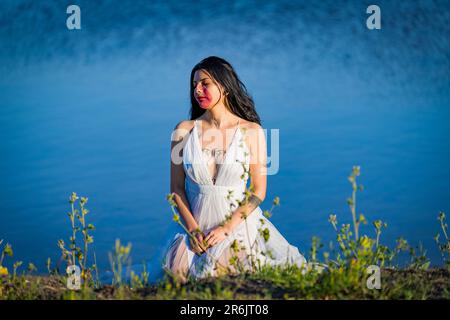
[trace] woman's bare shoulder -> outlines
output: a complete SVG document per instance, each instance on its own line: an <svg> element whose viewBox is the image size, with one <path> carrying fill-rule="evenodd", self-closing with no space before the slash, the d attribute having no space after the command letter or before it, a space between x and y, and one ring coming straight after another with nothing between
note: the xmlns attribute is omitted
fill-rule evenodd
<svg viewBox="0 0 450 320"><path fill-rule="evenodd" d="M255 130L257 131L262 129L262 126L259 124L255 122L250 121L242 119L240 121L241 127L246 129L249 130Z"/></svg>
<svg viewBox="0 0 450 320"><path fill-rule="evenodd" d="M192 129L194 125L194 120L183 120L179 122L178 122L175 127L172 134L172 141L178 141L187 135Z"/></svg>
<svg viewBox="0 0 450 320"><path fill-rule="evenodd" d="M183 120L179 122L178 122L174 129L174 130L179 129L184 129L189 131L189 130L193 128L194 122L196 120Z"/></svg>
<svg viewBox="0 0 450 320"><path fill-rule="evenodd" d="M264 133L262 128L261 125L255 122L250 121L242 119L240 122L241 124L242 132L244 132L244 138L247 145L250 149L251 150L256 149L260 139L263 137Z"/></svg>

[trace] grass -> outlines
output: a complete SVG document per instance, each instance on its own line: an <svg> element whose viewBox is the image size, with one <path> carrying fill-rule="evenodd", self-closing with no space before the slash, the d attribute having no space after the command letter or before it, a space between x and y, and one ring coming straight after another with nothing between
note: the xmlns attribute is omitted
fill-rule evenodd
<svg viewBox="0 0 450 320"><path fill-rule="evenodd" d="M46 299L62 299L66 300L79 299L99 300L110 299L150 299L154 300L169 299L244 299L322 299L326 300L335 299L449 299L449 270L444 268L423 270L411 269L385 269L381 272L382 284L381 290L369 290L365 285L365 278L353 277L346 273L340 274L323 274L319 276L305 277L295 272L283 270L274 270L261 274L245 274L204 279L199 281L182 284L168 279L156 285L152 285L133 287L128 284L116 285L103 285L98 288L87 286L77 291L67 289L65 276L41 276L23 275L15 279L3 280L0 293L1 299Z"/></svg>
<svg viewBox="0 0 450 320"><path fill-rule="evenodd" d="M357 215L356 200L358 192L364 188L356 183L361 169L355 165L348 179L352 187L352 194L347 200L352 220L352 224L339 224L337 214L330 214L329 221L336 236L336 242L330 251L325 251L319 238L313 236L308 262L327 266L324 270L309 268L308 272L294 265L267 266L259 264L251 258L251 268L244 269L235 255L229 260L240 273L226 272L220 276L196 280L188 278L186 283L168 272L159 283L152 285L148 283L149 274L145 270L139 275L132 273L130 278L124 279L122 275L130 260L132 244L124 245L117 239L113 252L109 254L111 266L114 276L111 284L101 284L94 251L88 249L95 239L89 232L96 228L87 222L87 198L77 196L74 192L70 197L71 210L68 214L72 233L67 245L62 239L58 241L61 257L67 267L75 265L79 268L67 268L62 275L58 268L52 268L52 262L48 258L46 275L37 275L35 266L30 263L25 271L21 261L14 261L12 271L3 265L4 260L13 258L13 247L0 239L0 299L192 299L450 299L450 243L445 213L439 211L438 218L440 230L434 238L441 254L443 265L438 268L430 268L430 262L423 247L412 247L404 238L398 238L395 247L390 248L382 243L381 234L388 224L377 219L372 222L374 237L363 232L363 225L369 225L368 219L362 214ZM377 277L368 271L370 266L380 267L380 289L370 289L370 284L377 286ZM168 199L176 222L184 226L176 211L176 204L169 194ZM402 253L410 256L409 262L401 268L398 264L398 258ZM263 224L259 230L266 242L271 238ZM271 209L265 212L265 217L271 217L273 208L281 201L277 196ZM87 259L90 252L92 259Z"/></svg>

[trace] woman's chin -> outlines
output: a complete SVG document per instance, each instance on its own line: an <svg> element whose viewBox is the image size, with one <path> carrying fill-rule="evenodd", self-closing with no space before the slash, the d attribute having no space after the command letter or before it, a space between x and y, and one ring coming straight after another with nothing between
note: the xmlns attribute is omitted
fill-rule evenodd
<svg viewBox="0 0 450 320"><path fill-rule="evenodd" d="M207 109L205 110L210 109L210 104L199 104L199 106L203 109Z"/></svg>

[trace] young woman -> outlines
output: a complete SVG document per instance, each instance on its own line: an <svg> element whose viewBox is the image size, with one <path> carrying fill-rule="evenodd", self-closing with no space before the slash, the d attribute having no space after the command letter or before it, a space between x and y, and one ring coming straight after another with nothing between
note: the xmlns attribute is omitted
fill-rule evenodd
<svg viewBox="0 0 450 320"><path fill-rule="evenodd" d="M267 179L266 156L266 143L263 130L252 99L231 65L222 58L212 56L203 60L193 68L190 76L191 120L182 121L176 126L172 136L170 189L182 222L189 232L181 232L176 234L165 256L164 269L181 281L186 281L189 277L198 278L217 275L227 272L239 272L243 270L251 270L266 263L273 265L291 263L305 268L306 261L297 248L289 244L265 216L259 205L265 200ZM246 188L249 179L251 188Z"/></svg>

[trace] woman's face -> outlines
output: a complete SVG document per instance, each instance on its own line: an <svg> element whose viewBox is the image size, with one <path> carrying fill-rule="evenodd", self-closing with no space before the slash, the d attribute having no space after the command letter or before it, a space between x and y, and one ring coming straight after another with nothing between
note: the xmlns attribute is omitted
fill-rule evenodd
<svg viewBox="0 0 450 320"><path fill-rule="evenodd" d="M198 103L201 108L205 109L209 109L217 104L218 100L223 99L223 94L221 94L221 90L218 85L214 82L212 78L208 73L203 70L197 70L194 74L193 80L193 84L194 96Z"/></svg>

